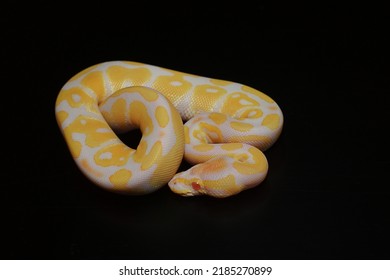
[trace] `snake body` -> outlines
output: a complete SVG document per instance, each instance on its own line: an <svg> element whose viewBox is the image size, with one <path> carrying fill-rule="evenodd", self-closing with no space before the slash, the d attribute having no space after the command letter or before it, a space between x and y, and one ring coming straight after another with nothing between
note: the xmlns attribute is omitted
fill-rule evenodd
<svg viewBox="0 0 390 280"><path fill-rule="evenodd" d="M56 119L74 159L81 171L94 183L106 189L116 192L130 194L145 194L153 192L168 183L172 191L184 196L207 195L218 197L227 197L257 185L263 181L268 171L267 159L262 152L267 149L276 141L282 130L283 116L279 106L267 95L250 87L237 83L197 76L142 63L123 61L111 61L92 66L78 73L65 84L58 95L55 107ZM125 132L139 127L143 135L136 150L125 145L115 133ZM183 157L194 167L186 171L176 174Z"/></svg>

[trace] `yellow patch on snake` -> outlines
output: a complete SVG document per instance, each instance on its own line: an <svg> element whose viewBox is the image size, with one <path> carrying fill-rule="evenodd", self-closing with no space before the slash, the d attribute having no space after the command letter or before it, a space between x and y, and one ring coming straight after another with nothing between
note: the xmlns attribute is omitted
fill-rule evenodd
<svg viewBox="0 0 390 280"><path fill-rule="evenodd" d="M240 88L245 92L247 92L256 95L265 101L269 103L275 103L275 101L271 98L260 91L257 90L247 86L244 85Z"/></svg>
<svg viewBox="0 0 390 280"><path fill-rule="evenodd" d="M76 108L83 107L87 109L87 111L94 112L99 112L96 101L85 92L85 91L78 87L73 87L73 88L62 90L60 94L57 99L56 103L57 105L64 101L68 103L70 107Z"/></svg>
<svg viewBox="0 0 390 280"><path fill-rule="evenodd" d="M130 105L130 112L132 112L130 118L131 123L138 124L139 124L141 130L143 135L147 136L153 131L154 127L153 122L151 118L148 114L148 111L145 105L140 101L133 101Z"/></svg>
<svg viewBox="0 0 390 280"><path fill-rule="evenodd" d="M238 118L240 119L244 119L248 118L255 119L259 118L263 115L263 111L261 109L257 108L255 109L251 108L251 109L246 110L239 115Z"/></svg>
<svg viewBox="0 0 390 280"><path fill-rule="evenodd" d="M84 159L80 161L81 166L83 167L86 172L87 170L87 172L92 174L97 177L102 177L103 175L102 173L98 171L91 167L86 159Z"/></svg>
<svg viewBox="0 0 390 280"><path fill-rule="evenodd" d="M186 160L192 164L204 163L205 162L215 157L215 155L206 153L202 154L196 153L197 154L192 154L189 152L187 152L186 155Z"/></svg>
<svg viewBox="0 0 390 280"><path fill-rule="evenodd" d="M230 139L233 142L242 142L246 143L255 142L267 142L271 141L271 138L269 136L259 135L239 135L235 136L231 136Z"/></svg>
<svg viewBox="0 0 390 280"><path fill-rule="evenodd" d="M199 85L194 88L192 106L194 111L211 111L214 106L214 105L227 91L221 87L209 85Z"/></svg>
<svg viewBox="0 0 390 280"><path fill-rule="evenodd" d="M160 106L159 105L156 109L155 114L155 118L156 118L158 123L160 127L164 128L168 125L169 121L169 116L168 112L164 107Z"/></svg>
<svg viewBox="0 0 390 280"><path fill-rule="evenodd" d="M254 159L254 163L250 163L246 161L245 162L237 161L233 163L233 167L241 174L243 174L247 175L261 173L266 171L268 167L268 164L266 159L263 153L259 150L253 147L249 147L248 151L252 156L253 161Z"/></svg>
<svg viewBox="0 0 390 280"><path fill-rule="evenodd" d="M97 95L99 100L103 99L105 89L103 76L102 72L98 71L95 71L88 74L81 80L81 84L86 87L91 89Z"/></svg>
<svg viewBox="0 0 390 280"><path fill-rule="evenodd" d="M95 119L90 117L79 116L70 125L65 128L65 133L70 135L72 144L76 141L73 138L73 134L76 133L84 134L86 136L85 140L85 144L90 147L98 147L103 143L107 141L117 139L117 137L113 131L110 128L107 123L102 120Z"/></svg>
<svg viewBox="0 0 390 280"><path fill-rule="evenodd" d="M212 112L212 113L209 114L209 118L215 123L219 125L223 123L227 120L227 116L224 114Z"/></svg>
<svg viewBox="0 0 390 280"><path fill-rule="evenodd" d="M146 68L141 67L139 68L131 69L121 66L110 66L107 70L107 75L114 92L124 87L132 85L141 85L145 83L149 80L151 76L151 71Z"/></svg>
<svg viewBox="0 0 390 280"><path fill-rule="evenodd" d="M138 163L141 163L146 154L147 149L148 145L146 141L142 139L141 139L135 152L133 158L134 161Z"/></svg>
<svg viewBox="0 0 390 280"><path fill-rule="evenodd" d="M159 76L155 81L153 85L153 86L157 90L162 92L168 99L172 100L176 100L180 97L188 92L192 86L192 84L184 79L184 74L178 72L172 71L174 75L170 76Z"/></svg>
<svg viewBox="0 0 390 280"><path fill-rule="evenodd" d="M201 142L207 143L207 136L205 132L199 129L195 129L197 130L193 130L192 135L195 139L197 139ZM189 139L191 139L190 137Z"/></svg>
<svg viewBox="0 0 390 280"><path fill-rule="evenodd" d="M225 113L231 116L237 116L239 110L246 107L258 107L260 104L255 100L249 97L245 94L240 92L236 92L231 94L227 97L225 102L221 109L221 113Z"/></svg>
<svg viewBox="0 0 390 280"><path fill-rule="evenodd" d="M241 152L243 153L239 153L240 151L237 151L239 152L229 154L227 155L234 159L240 162L244 162L248 160L249 158L248 154L241 151Z"/></svg>
<svg viewBox="0 0 390 280"><path fill-rule="evenodd" d="M121 120L122 123L125 123L127 118L126 113L126 102L124 99L120 98L118 98L112 105L111 109L109 113L110 114L112 119ZM104 116L106 115L104 114L103 114Z"/></svg>
<svg viewBox="0 0 390 280"><path fill-rule="evenodd" d="M267 127L272 130L273 130L277 129L280 125L280 119L279 115L275 114L270 114L265 117L262 123L262 125L266 126Z"/></svg>
<svg viewBox="0 0 390 280"><path fill-rule="evenodd" d="M58 120L59 124L61 124L66 120L69 115L70 114L64 111L60 111L56 113L57 117L57 122Z"/></svg>
<svg viewBox="0 0 390 280"><path fill-rule="evenodd" d="M184 136L185 144L190 144L190 134L188 126L184 126Z"/></svg>
<svg viewBox="0 0 390 280"><path fill-rule="evenodd" d="M199 175L200 177L204 174L214 173L217 174L227 168L227 164L225 160L221 158L217 159L216 159L209 162L205 162L205 163L194 166L191 170L190 175Z"/></svg>
<svg viewBox="0 0 390 280"><path fill-rule="evenodd" d="M162 145L160 141L157 141L152 147L150 152L143 158L141 165L141 170L147 170L157 161L155 160L161 157L162 149Z"/></svg>
<svg viewBox="0 0 390 280"><path fill-rule="evenodd" d="M223 150L230 151L240 149L244 146L243 145L242 143L229 143L227 144L222 144L221 147Z"/></svg>
<svg viewBox="0 0 390 280"><path fill-rule="evenodd" d="M238 186L236 182L235 176L230 174L217 180L203 180L204 187L210 190L211 191L217 191L222 192L221 196L227 196L235 194L241 191L242 190L242 186Z"/></svg>
<svg viewBox="0 0 390 280"><path fill-rule="evenodd" d="M204 122L200 122L199 125L200 130L207 134L207 135L211 140L212 142L217 143L218 143L222 141L223 137L222 131L217 127ZM202 139L197 138L200 140Z"/></svg>
<svg viewBox="0 0 390 280"><path fill-rule="evenodd" d="M138 90L146 101L152 102L157 100L158 99L158 95L157 92L154 91L147 88L140 88L136 89Z"/></svg>
<svg viewBox="0 0 390 280"><path fill-rule="evenodd" d="M213 145L209 144L197 144L199 145L195 145L194 144L193 149L200 152L205 152L210 151L214 148Z"/></svg>
<svg viewBox="0 0 390 280"><path fill-rule="evenodd" d="M94 156L94 160L97 165L106 167L109 166L122 166L126 164L130 156L134 151L134 150L122 144L113 144L115 145L110 145L99 150Z"/></svg>
<svg viewBox="0 0 390 280"><path fill-rule="evenodd" d="M121 169L117 171L109 177L110 182L117 188L121 189L121 188L125 187L131 178L132 176L132 172L129 170L125 169Z"/></svg>
<svg viewBox="0 0 390 280"><path fill-rule="evenodd" d="M252 124L248 123L232 121L230 124L230 127L237 131L246 132L250 131L254 126Z"/></svg>

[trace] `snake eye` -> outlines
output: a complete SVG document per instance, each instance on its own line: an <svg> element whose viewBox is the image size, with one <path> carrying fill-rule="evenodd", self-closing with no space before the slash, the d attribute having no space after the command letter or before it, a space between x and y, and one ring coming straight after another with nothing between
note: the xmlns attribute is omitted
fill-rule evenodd
<svg viewBox="0 0 390 280"><path fill-rule="evenodd" d="M192 181L191 185L194 190L197 191L201 189L201 185L197 184L199 183L193 182Z"/></svg>

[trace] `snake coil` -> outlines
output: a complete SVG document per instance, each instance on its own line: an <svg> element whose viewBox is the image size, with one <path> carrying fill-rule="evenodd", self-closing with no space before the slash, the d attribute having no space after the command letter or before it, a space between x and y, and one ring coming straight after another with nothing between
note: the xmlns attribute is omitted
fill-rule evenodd
<svg viewBox="0 0 390 280"><path fill-rule="evenodd" d="M216 197L227 197L257 185L263 181L268 171L267 159L262 152L270 147L280 135L283 123L283 116L279 107L270 97L259 91L241 84L193 75L141 63L122 61L112 61L95 65L78 73L65 84L58 95L55 107L56 119L74 159L80 169L88 178L101 187L115 192L131 194L144 194L151 193L167 183L173 192L186 196L206 194ZM139 127L143 135L136 150L125 145L115 133L125 132ZM194 167L186 171L176 174L183 157Z"/></svg>

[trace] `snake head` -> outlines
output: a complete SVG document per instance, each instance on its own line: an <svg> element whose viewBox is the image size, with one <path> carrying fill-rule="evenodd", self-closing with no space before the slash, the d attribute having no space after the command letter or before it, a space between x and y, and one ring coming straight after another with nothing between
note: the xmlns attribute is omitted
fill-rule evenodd
<svg viewBox="0 0 390 280"><path fill-rule="evenodd" d="M227 197L238 193L243 189L242 185L238 185L235 178L232 174L235 174L230 162L235 161L229 157L217 157L196 165L186 171L176 174L168 184L171 190L176 193L183 196L188 196L207 195L219 198Z"/></svg>
<svg viewBox="0 0 390 280"><path fill-rule="evenodd" d="M202 180L199 178L194 178L188 179L186 175L187 172L182 172L175 175L168 184L171 190L176 193L183 196L193 196L205 194L205 190L204 189Z"/></svg>

